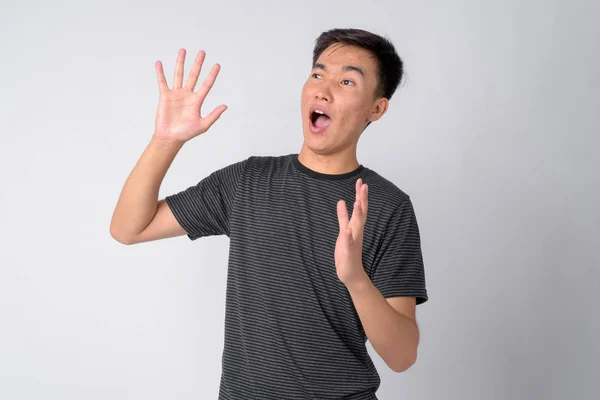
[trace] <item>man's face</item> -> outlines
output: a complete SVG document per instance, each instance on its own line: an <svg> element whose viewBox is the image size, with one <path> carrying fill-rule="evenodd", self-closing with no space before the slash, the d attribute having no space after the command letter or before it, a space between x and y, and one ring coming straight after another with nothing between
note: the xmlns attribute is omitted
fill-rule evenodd
<svg viewBox="0 0 600 400"><path fill-rule="evenodd" d="M302 90L301 107L304 141L305 145L317 154L331 154L354 147L368 122L379 119L387 109L387 99L375 97L375 90L378 83L376 58L367 51L355 46L335 44L322 51ZM319 111L313 112L315 108L326 115L319 116Z"/></svg>

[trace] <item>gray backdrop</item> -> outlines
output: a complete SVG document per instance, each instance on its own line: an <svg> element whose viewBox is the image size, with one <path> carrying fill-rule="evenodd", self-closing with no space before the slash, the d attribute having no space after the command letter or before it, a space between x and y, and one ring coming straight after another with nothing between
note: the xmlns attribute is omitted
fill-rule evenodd
<svg viewBox="0 0 600 400"><path fill-rule="evenodd" d="M383 119L369 127L359 142L359 161L394 182L412 197L420 226L430 301L417 309L422 338L417 364L402 374L392 372L369 346L382 378L379 399L588 399L600 397L599 252L599 181L598 144L600 3L596 1L342 1L211 1L108 1L0 2L0 167L2 183L0 247L0 399L215 399L218 392L222 352L228 238L212 237L192 242L184 237L127 247L111 239L108 226L122 185L151 137L158 98L154 61L162 60L170 86L178 48L187 48L186 77L197 50L208 51L202 80L214 62L222 63L221 73L204 106L207 112L223 102L230 107L210 131L186 144L161 186L161 197L188 187L216 169L252 155L277 155L298 152L301 146L300 89L310 71L311 51L317 34L332 27L358 27L391 37L406 64L407 77Z"/></svg>

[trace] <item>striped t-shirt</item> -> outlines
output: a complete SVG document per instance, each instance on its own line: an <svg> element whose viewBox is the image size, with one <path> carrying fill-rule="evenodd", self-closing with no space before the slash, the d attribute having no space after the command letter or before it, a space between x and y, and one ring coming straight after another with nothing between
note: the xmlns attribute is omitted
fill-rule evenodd
<svg viewBox="0 0 600 400"><path fill-rule="evenodd" d="M254 156L215 171L197 184L165 198L173 213L191 240L210 235L227 235L230 239L226 295L225 332L219 400L354 399L373 400L381 381L365 346L367 338L347 289L337 276L334 258L334 251L339 229L336 207L338 201L344 199L350 216L356 195L355 186L358 177L369 186L368 208L363 241L363 265L369 277L385 298L396 296L415 296L419 305L428 300L418 226L412 203L408 195L374 171L361 165L352 172L335 175L316 172L299 163L298 153L282 156Z"/></svg>

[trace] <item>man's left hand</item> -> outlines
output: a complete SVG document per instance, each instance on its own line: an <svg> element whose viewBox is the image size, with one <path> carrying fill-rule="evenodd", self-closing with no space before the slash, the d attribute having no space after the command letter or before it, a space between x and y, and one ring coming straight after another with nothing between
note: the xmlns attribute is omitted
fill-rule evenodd
<svg viewBox="0 0 600 400"><path fill-rule="evenodd" d="M335 249L335 262L338 278L349 288L353 285L357 285L369 278L364 269L362 262L362 252L364 228L367 216L368 200L368 186L362 182L362 179L358 179L356 183L356 197L350 221L344 199L337 202L337 212L339 225L340 229Z"/></svg>

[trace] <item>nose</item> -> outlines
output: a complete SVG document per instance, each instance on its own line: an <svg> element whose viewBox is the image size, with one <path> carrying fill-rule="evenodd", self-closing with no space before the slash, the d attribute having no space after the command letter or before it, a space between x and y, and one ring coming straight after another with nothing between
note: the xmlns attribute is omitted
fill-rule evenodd
<svg viewBox="0 0 600 400"><path fill-rule="evenodd" d="M325 95L321 90L317 92L316 97L325 101L329 102L329 96Z"/></svg>
<svg viewBox="0 0 600 400"><path fill-rule="evenodd" d="M315 95L317 99L322 99L329 102L332 98L332 96L329 84L325 82L323 82L318 89Z"/></svg>

